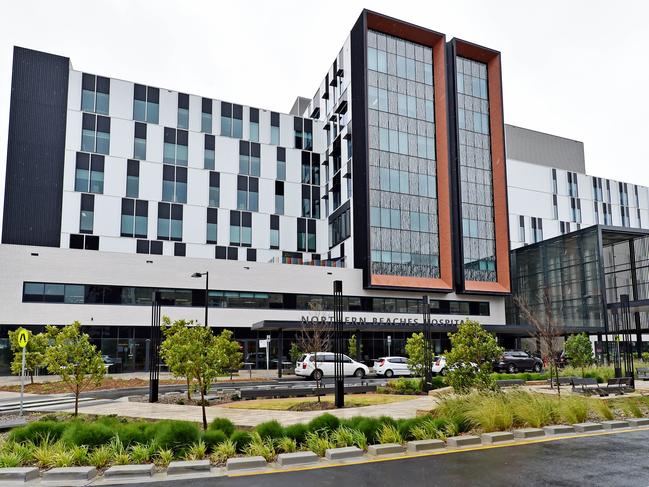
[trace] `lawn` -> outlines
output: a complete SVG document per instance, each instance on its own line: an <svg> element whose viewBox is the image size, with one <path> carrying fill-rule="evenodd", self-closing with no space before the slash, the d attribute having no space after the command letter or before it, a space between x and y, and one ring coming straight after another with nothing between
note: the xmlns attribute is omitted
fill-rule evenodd
<svg viewBox="0 0 649 487"><path fill-rule="evenodd" d="M303 397L299 398L262 399L239 401L221 405L219 406L237 409L260 409L285 411L294 410L304 403L313 403L317 402L317 397ZM357 395L345 394L345 407L359 407L386 404L420 398L422 396L410 395L372 394L357 394ZM333 395L327 395L322 397L323 402L331 403L335 400Z"/></svg>

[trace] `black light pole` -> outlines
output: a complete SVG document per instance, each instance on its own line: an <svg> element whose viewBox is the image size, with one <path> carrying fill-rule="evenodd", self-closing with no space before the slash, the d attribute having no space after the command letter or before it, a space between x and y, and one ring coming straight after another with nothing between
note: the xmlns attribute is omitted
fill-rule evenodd
<svg viewBox="0 0 649 487"><path fill-rule="evenodd" d="M160 327L161 300L159 290L152 293L152 314L151 319L150 342L149 367L150 376L149 389L149 402L152 403L158 402L159 378L160 350L160 342L161 338Z"/></svg>
<svg viewBox="0 0 649 487"><path fill-rule="evenodd" d="M344 408L344 384L343 341L343 315L342 281L338 280L333 282L333 301L334 335L334 368L335 390L335 406L338 408Z"/></svg>
<svg viewBox="0 0 649 487"><path fill-rule="evenodd" d="M631 321L630 302L628 293L620 295L621 309L621 323L623 330L623 347L624 361L625 377L630 378L632 387L634 387L634 368L633 361L632 338Z"/></svg>
<svg viewBox="0 0 649 487"><path fill-rule="evenodd" d="M205 317L204 326L207 327L208 325L208 304L209 282L209 272L207 271L203 273L195 272L190 276L194 278L199 278L203 276L206 278L205 283Z"/></svg>
<svg viewBox="0 0 649 487"><path fill-rule="evenodd" d="M423 326L424 330L424 381L423 390L427 392L431 390L432 382L432 338L430 316L430 305L428 296L423 296L422 301Z"/></svg>

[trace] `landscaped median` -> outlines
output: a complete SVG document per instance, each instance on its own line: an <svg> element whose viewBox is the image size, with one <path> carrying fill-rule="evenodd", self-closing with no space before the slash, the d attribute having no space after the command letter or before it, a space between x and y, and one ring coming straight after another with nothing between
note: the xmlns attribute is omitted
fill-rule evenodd
<svg viewBox="0 0 649 487"><path fill-rule="evenodd" d="M201 432L196 424L178 421L147 422L126 420L114 417L69 419L58 416L49 416L10 431L3 439L0 453L0 482L28 480L41 476L48 480L87 480L101 473L108 479L159 476L161 471L170 476L181 474L226 474L250 471L271 466L284 468L299 465L320 465L328 462L357 461L366 456L373 458L398 455L409 455L535 439L549 435L566 435L649 426L649 398L641 397L605 400L575 396L560 398L543 394L513 391L505 393L473 393L468 395L443 397L436 408L428 414L410 419L355 417L342 420L330 414L319 415L308 423L283 426L275 421L266 422L249 431L237 429L227 419L215 419L206 431Z"/></svg>

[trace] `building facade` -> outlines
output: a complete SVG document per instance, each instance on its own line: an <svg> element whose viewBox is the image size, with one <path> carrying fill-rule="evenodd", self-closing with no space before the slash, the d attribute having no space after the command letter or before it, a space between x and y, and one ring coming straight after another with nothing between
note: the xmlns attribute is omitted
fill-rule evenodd
<svg viewBox="0 0 649 487"><path fill-rule="evenodd" d="M508 341L504 297L510 292L505 144L499 52L372 12L363 11L312 99L299 97L288 114L74 70L68 58L15 47L14 55L1 259L0 299L4 305L0 323L4 330L23 325L36 330L46 324L64 324L78 319L105 355L113 357L121 370L138 370L146 364L152 291L161 291L164 315L203 322L204 282L191 278L192 273L209 271L209 326L234 329L247 360L259 366L259 339L271 335L272 357L283 357L301 327L330 316L333 280L342 280L348 333L358 333L366 361L388 352L401 353L407 336L421 328L421 296L430 296L438 353L447 348L446 333L467 318L475 319Z"/></svg>

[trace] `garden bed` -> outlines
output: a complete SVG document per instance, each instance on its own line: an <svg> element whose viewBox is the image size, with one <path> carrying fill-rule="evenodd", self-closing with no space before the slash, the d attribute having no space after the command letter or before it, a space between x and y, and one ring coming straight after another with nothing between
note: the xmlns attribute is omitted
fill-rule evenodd
<svg viewBox="0 0 649 487"><path fill-rule="evenodd" d="M320 407L318 403L317 397L266 399L249 400L233 402L223 405L223 407L238 409L260 409L290 411L307 411L333 409L335 407L333 403L334 395L326 395L321 397ZM345 407L359 407L393 403L417 398L419 396L413 395L396 395L367 393L354 395L350 394L345 394Z"/></svg>

